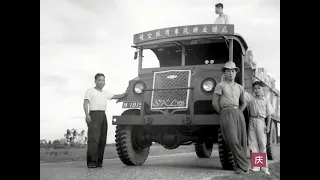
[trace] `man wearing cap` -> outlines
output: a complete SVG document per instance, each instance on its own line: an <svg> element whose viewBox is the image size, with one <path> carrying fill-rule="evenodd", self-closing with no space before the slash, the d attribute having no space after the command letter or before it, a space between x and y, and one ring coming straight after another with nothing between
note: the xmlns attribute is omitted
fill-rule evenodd
<svg viewBox="0 0 320 180"><path fill-rule="evenodd" d="M244 88L239 84L234 81L236 75L240 70L233 61L229 61L223 66L222 70L224 74L224 81L218 83L216 87L215 87L212 104L214 108L220 115L220 122L221 132L223 137L230 149L232 153L234 160L234 170L237 175L244 172L248 172L248 160L246 159L247 145L247 139L246 126L244 117L243 112L246 107L246 103L245 94Z"/></svg>
<svg viewBox="0 0 320 180"><path fill-rule="evenodd" d="M223 4L221 3L219 3L215 5L215 13L219 15L215 21L215 24L230 24L230 17L226 14L223 13Z"/></svg>

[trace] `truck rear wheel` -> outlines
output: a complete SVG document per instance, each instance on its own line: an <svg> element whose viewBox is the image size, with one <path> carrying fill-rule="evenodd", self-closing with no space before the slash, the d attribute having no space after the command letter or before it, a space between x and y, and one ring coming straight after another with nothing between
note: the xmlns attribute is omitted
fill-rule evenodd
<svg viewBox="0 0 320 180"><path fill-rule="evenodd" d="M208 141L206 142L196 142L195 145L195 149L196 153L199 158L209 158L211 156L213 147L213 142Z"/></svg>
<svg viewBox="0 0 320 180"><path fill-rule="evenodd" d="M218 144L219 154L220 162L224 170L233 170L234 162L232 153L222 135L221 130L219 127L218 134Z"/></svg>
<svg viewBox="0 0 320 180"><path fill-rule="evenodd" d="M267 136L267 154L268 160L274 160L276 155L277 138L277 131L275 125L275 124L272 120L271 125L270 133Z"/></svg>

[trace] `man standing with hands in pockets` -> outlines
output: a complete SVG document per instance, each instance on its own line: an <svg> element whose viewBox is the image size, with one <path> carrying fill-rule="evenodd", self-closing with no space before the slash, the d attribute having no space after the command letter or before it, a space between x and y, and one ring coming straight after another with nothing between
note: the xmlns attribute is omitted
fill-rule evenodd
<svg viewBox="0 0 320 180"><path fill-rule="evenodd" d="M248 170L249 163L246 157L247 139L246 126L244 117L243 112L246 107L245 91L243 87L239 84L234 81L236 75L240 70L233 61L229 61L223 66L222 70L224 74L224 81L218 83L216 87L215 87L212 104L214 108L220 115L220 124L221 132L223 137L230 149L232 153L234 160L234 172L238 174L250 172Z"/></svg>
<svg viewBox="0 0 320 180"><path fill-rule="evenodd" d="M105 78L104 74L99 73L95 75L95 82L96 86L87 90L84 97L84 101L83 106L86 117L86 122L88 126L88 133L87 156L87 164L88 168L102 167L104 153L107 137L108 124L105 112L106 110L107 100L116 99L120 99L126 96L128 94L126 93L118 95L114 95L108 91L102 90L105 85Z"/></svg>

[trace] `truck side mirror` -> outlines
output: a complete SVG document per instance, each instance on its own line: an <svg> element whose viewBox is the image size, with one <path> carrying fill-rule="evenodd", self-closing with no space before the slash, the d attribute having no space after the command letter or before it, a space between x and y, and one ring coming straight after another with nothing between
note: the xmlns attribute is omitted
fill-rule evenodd
<svg viewBox="0 0 320 180"><path fill-rule="evenodd" d="M134 60L136 60L138 55L138 54L137 50L134 54Z"/></svg>

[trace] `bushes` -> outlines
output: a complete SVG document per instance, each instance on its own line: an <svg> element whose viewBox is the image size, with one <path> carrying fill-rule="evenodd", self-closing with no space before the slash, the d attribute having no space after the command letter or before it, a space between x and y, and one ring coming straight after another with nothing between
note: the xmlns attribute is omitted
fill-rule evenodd
<svg viewBox="0 0 320 180"><path fill-rule="evenodd" d="M64 149L72 147L77 148L85 148L86 146L87 141L87 137L85 137L85 131L83 130L79 133L78 133L79 131L73 128L74 129L67 129L67 131L65 135L64 133L64 138L58 140L54 140L51 144L51 141L47 142L45 139L41 140L40 141L40 150L41 148L48 149L52 148L57 149Z"/></svg>

